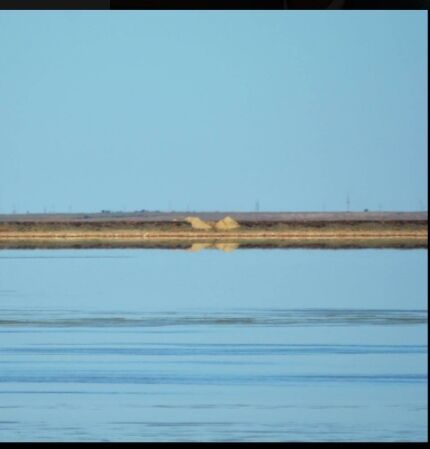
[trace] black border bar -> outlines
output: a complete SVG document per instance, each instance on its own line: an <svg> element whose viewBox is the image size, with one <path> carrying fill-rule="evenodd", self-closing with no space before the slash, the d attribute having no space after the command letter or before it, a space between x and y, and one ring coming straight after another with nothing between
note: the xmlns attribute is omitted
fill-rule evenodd
<svg viewBox="0 0 430 449"><path fill-rule="evenodd" d="M0 10L17 10L21 9L30 10L117 10L125 9L130 10L229 10L233 9L264 10L280 10L285 9L292 10L301 9L310 10L333 9L358 10L429 10L430 0L343 0L340 8L330 8L330 3L334 0L0 0Z"/></svg>

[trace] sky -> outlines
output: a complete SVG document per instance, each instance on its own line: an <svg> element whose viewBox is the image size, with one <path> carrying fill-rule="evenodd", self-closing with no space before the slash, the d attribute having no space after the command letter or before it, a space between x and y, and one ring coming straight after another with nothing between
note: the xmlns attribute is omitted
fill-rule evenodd
<svg viewBox="0 0 430 449"><path fill-rule="evenodd" d="M348 197L350 210L427 210L428 159L427 150L427 16L425 11L221 11L217 12L181 11L0 11L0 213L158 210L207 211L334 211L347 209Z"/></svg>

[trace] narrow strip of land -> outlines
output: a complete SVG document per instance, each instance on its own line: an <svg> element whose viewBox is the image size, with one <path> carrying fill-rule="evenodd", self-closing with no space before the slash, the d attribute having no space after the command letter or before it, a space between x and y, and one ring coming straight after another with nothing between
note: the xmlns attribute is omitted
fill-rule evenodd
<svg viewBox="0 0 430 449"><path fill-rule="evenodd" d="M298 247L343 248L428 248L428 227L427 212L391 212L287 213L239 213L235 212L169 213L152 212L126 213L103 212L98 214L50 214L0 215L0 248L75 248L121 247L176 248L196 250L200 248L216 248L226 250L241 248L287 248Z"/></svg>

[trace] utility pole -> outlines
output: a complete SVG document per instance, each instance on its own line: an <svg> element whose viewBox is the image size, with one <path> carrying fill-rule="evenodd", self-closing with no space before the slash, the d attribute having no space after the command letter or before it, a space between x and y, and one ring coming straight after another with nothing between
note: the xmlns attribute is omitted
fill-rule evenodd
<svg viewBox="0 0 430 449"><path fill-rule="evenodd" d="M347 211L349 212L350 210L350 198L348 193L346 200Z"/></svg>
<svg viewBox="0 0 430 449"><path fill-rule="evenodd" d="M260 211L260 207L259 200L256 200L255 205L255 211L258 212Z"/></svg>

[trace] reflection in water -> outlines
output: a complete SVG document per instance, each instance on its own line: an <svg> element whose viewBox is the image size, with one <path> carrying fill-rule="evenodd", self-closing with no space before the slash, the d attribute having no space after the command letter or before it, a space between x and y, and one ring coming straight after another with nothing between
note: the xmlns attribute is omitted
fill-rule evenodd
<svg viewBox="0 0 430 449"><path fill-rule="evenodd" d="M0 441L425 441L427 437L427 327L425 253L390 252L386 253L262 252L233 253L232 257L209 251L194 255L175 252L108 252L77 260L83 252L68 253L9 253L0 258Z"/></svg>
<svg viewBox="0 0 430 449"><path fill-rule="evenodd" d="M196 252L200 251L204 249L218 249L225 252L230 252L235 250L239 248L240 244L239 243L229 242L219 242L214 244L210 243L193 243L189 249L187 250L191 252Z"/></svg>

